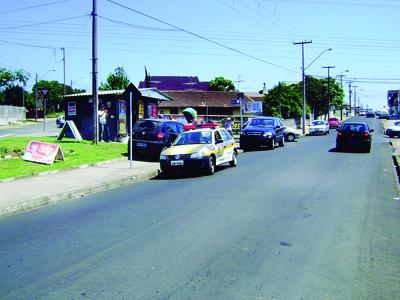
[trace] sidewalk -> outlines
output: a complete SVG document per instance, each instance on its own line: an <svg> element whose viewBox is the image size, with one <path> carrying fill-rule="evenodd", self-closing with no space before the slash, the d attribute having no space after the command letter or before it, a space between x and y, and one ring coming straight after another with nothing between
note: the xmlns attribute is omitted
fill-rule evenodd
<svg viewBox="0 0 400 300"><path fill-rule="evenodd" d="M82 197L94 193L107 190L131 183L137 182L155 177L158 173L159 166L159 162L154 162L132 161L132 170L130 167L129 161L124 159L96 164L95 166L88 166L80 168L45 173L3 182L0 182L0 217L13 214L19 212L36 208L49 204L64 200Z"/></svg>

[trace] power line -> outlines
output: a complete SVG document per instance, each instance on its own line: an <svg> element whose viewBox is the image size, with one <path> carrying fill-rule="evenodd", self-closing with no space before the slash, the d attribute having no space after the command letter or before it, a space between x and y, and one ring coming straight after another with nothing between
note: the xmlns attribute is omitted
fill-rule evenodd
<svg viewBox="0 0 400 300"><path fill-rule="evenodd" d="M248 57L264 63L270 65L274 66L281 69L297 74L297 72L279 65L270 62L259 58L250 54L240 51L236 49L210 39L182 28L167 22L159 19L126 6L111 0L105 0L107 1L121 7L151 19L179 30L186 33L214 44L218 45L224 48L235 52Z"/></svg>
<svg viewBox="0 0 400 300"><path fill-rule="evenodd" d="M6 11L4 11L0 12L0 14L3 14L17 12L25 10L47 6L71 1L72 0L61 0L63 1L48 2L48 3L32 6L22 8Z"/></svg>
<svg viewBox="0 0 400 300"><path fill-rule="evenodd" d="M49 49L53 50L56 48L54 47L50 47L37 45L27 44L15 42L8 41L4 40L0 40L0 42L5 43L12 44L20 46L32 47L37 48Z"/></svg>
<svg viewBox="0 0 400 300"><path fill-rule="evenodd" d="M20 28L25 27L30 27L38 25L48 24L58 22L69 20L76 19L84 17L91 16L88 14L84 14L86 15L82 15L73 17L65 18L54 20L42 22L36 23L27 24L14 26L10 27L0 28L0 30L7 30Z"/></svg>
<svg viewBox="0 0 400 300"><path fill-rule="evenodd" d="M99 18L112 22L118 24L123 25L134 28L138 29L154 31L179 31L176 29L170 29L166 28L154 27L138 25L120 21L115 20L111 19L98 15Z"/></svg>

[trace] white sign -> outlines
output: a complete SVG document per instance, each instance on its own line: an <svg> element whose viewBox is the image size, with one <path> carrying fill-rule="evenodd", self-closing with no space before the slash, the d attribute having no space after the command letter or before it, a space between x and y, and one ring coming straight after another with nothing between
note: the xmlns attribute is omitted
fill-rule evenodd
<svg viewBox="0 0 400 300"><path fill-rule="evenodd" d="M262 113L263 109L262 108L262 101L256 101L254 102L243 102L242 106L243 112L244 113Z"/></svg>

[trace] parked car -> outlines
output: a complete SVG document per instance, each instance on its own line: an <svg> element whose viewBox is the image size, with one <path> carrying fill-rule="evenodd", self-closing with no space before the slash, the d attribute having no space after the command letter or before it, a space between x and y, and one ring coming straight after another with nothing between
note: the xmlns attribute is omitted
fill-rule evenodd
<svg viewBox="0 0 400 300"><path fill-rule="evenodd" d="M271 150L275 148L277 142L282 148L285 143L284 133L285 127L280 119L275 117L257 117L250 120L247 125L240 134L240 146L245 152L251 148L256 147L268 146Z"/></svg>
<svg viewBox="0 0 400 300"><path fill-rule="evenodd" d="M375 117L375 113L371 111L369 111L366 113L366 117L369 118L374 118Z"/></svg>
<svg viewBox="0 0 400 300"><path fill-rule="evenodd" d="M162 149L171 145L180 133L183 132L184 126L182 123L173 120L157 119L145 119L137 121L133 128L132 133L132 151L134 155L141 153L145 153L150 154L159 155ZM129 152L130 143L128 140L128 156Z"/></svg>
<svg viewBox="0 0 400 300"><path fill-rule="evenodd" d="M309 135L310 135L325 134L323 135L329 134L329 123L324 120L313 120L309 126Z"/></svg>
<svg viewBox="0 0 400 300"><path fill-rule="evenodd" d="M300 138L300 132L298 130L291 127L286 127L284 131L285 139L286 142L294 142L296 140Z"/></svg>
<svg viewBox="0 0 400 300"><path fill-rule="evenodd" d="M370 152L371 146L371 134L374 130L369 128L368 124L361 122L346 122L337 130L336 145L336 151L342 151L348 149L354 148L355 149L360 148L366 152Z"/></svg>
<svg viewBox="0 0 400 300"><path fill-rule="evenodd" d="M160 155L160 168L163 173L167 174L172 172L185 171L196 171L201 170L205 171L210 175L214 174L216 166L227 163L233 167L237 167L237 145L231 134L225 128L202 128L182 132L174 142L172 146L162 151Z"/></svg>
<svg viewBox="0 0 400 300"><path fill-rule="evenodd" d="M329 118L328 120L329 128L338 128L340 125L340 120L338 118L334 117L333 118Z"/></svg>
<svg viewBox="0 0 400 300"><path fill-rule="evenodd" d="M389 115L387 111L379 111L378 114L378 118L381 119L389 119Z"/></svg>
<svg viewBox="0 0 400 300"><path fill-rule="evenodd" d="M56 120L56 124L57 128L62 128L64 126L65 122L64 116L61 116L61 115L57 117Z"/></svg>
<svg viewBox="0 0 400 300"><path fill-rule="evenodd" d="M396 121L393 126L389 127L385 130L385 134L388 136L392 138L396 136L399 138L400 138L400 121Z"/></svg>

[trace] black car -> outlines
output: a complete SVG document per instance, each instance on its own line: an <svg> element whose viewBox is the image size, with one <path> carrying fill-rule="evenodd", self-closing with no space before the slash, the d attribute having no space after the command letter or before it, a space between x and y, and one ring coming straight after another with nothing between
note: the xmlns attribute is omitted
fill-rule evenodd
<svg viewBox="0 0 400 300"><path fill-rule="evenodd" d="M169 147L177 137L184 129L184 125L177 121L161 119L145 119L137 121L133 128L132 133L132 149L133 155L146 153L147 154L159 155L164 147ZM128 156L129 152L130 143L128 140Z"/></svg>
<svg viewBox="0 0 400 300"><path fill-rule="evenodd" d="M285 142L284 133L285 127L280 119L275 117L258 117L250 120L240 134L240 147L245 151L251 148L256 147L266 146L271 149L274 149L276 143L283 147Z"/></svg>
<svg viewBox="0 0 400 300"><path fill-rule="evenodd" d="M366 152L370 152L371 146L371 134L374 130L369 128L368 124L361 122L347 122L342 124L342 126L337 130L336 147L336 151L341 151L347 149L361 149Z"/></svg>
<svg viewBox="0 0 400 300"><path fill-rule="evenodd" d="M366 117L369 118L375 118L375 116L374 112L370 111L369 110L366 114Z"/></svg>

